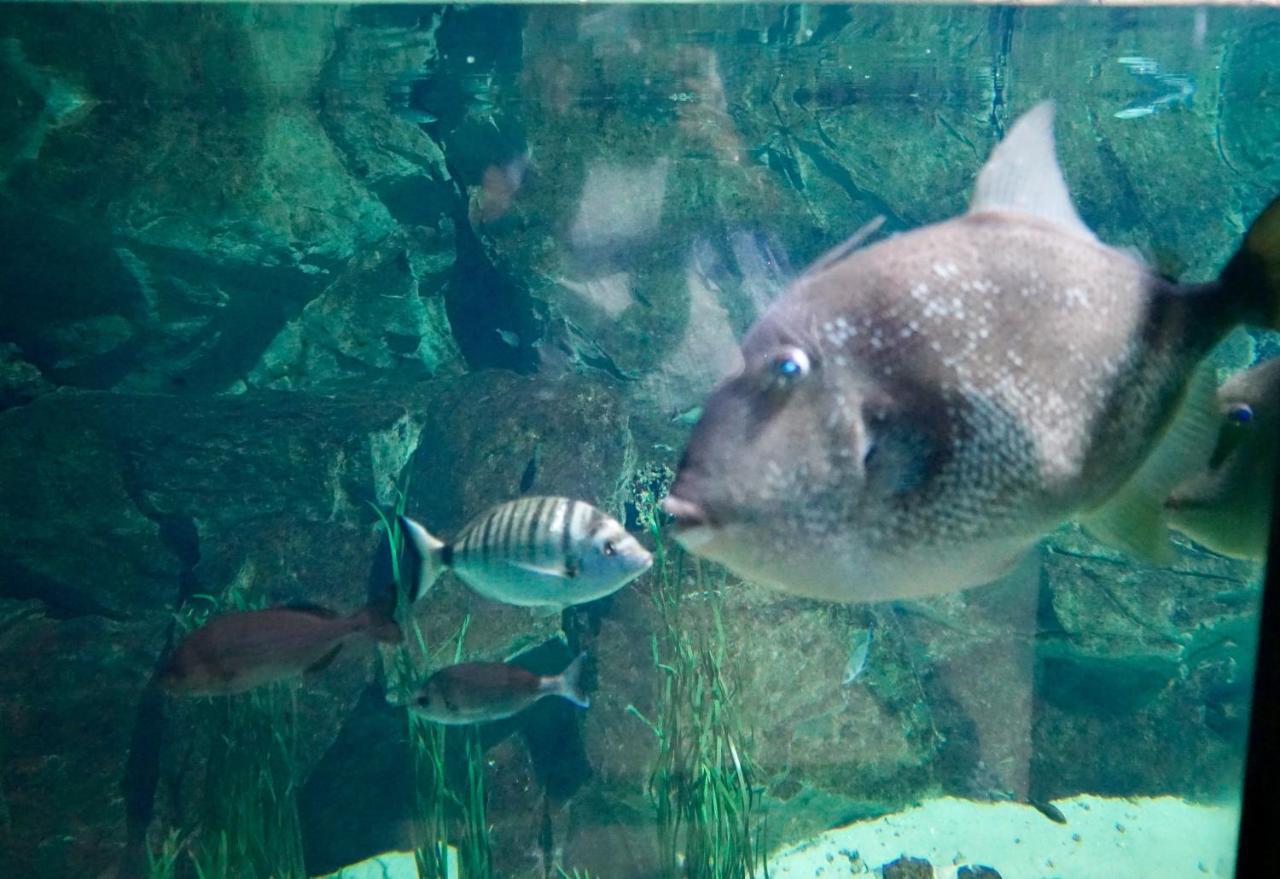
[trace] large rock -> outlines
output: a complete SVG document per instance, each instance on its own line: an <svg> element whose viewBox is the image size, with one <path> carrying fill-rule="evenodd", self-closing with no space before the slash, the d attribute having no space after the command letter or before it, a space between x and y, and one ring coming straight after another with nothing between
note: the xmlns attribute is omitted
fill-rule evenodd
<svg viewBox="0 0 1280 879"><path fill-rule="evenodd" d="M32 132L13 153L7 183L15 198L0 211L0 225L13 248L8 289L25 295L4 297L11 337L41 370L62 384L165 392L225 390L245 381L315 387L355 377L367 382L455 371L460 365L439 289L454 261L449 215L456 200L437 150L416 125L396 117L376 92L354 106L314 97L345 85L346 12L210 9L191 17L102 9L68 16L59 10L35 10L0 22L8 50L0 59L16 72L13 89L37 90L47 108L65 93L89 109L21 121ZM430 30L421 33L412 52L384 33L385 55L411 69L431 57ZM51 34L82 35L89 52L71 54ZM83 284L85 266L93 266L96 284Z"/></svg>
<svg viewBox="0 0 1280 879"><path fill-rule="evenodd" d="M585 381L546 383L491 371L456 383L424 383L394 399L252 392L195 404L183 397L61 393L0 413L0 503L5 595L29 602L5 629L7 713L5 748L16 769L7 778L10 807L23 811L13 830L14 862L46 875L66 875L78 843L48 849L67 824L55 804L63 802L85 821L85 863L108 863L122 853L127 806L136 800L144 818L156 810L167 826L192 826L201 808L202 758L210 744L220 714L209 705L170 700L148 715L141 712L150 677L170 637L172 609L202 593L271 604L303 600L352 611L388 586L371 504L389 502L395 485L413 472L411 509L447 534L487 505L527 489L589 497L615 509L630 459L626 420L609 386ZM470 615L462 652L468 657L502 659L558 632L561 620L487 602L447 577L418 614L430 645L443 646ZM373 675L374 650L352 648L300 690L288 722L297 725L299 779L322 757ZM83 716L114 734L95 737L82 721L70 726L54 718ZM129 787L123 767L144 762L136 777L150 792ZM520 455L510 470L492 466L501 452ZM29 804L36 791L54 792L39 809ZM66 774L90 759L93 772ZM75 779L97 779L71 793ZM489 476L464 480L463 471Z"/></svg>

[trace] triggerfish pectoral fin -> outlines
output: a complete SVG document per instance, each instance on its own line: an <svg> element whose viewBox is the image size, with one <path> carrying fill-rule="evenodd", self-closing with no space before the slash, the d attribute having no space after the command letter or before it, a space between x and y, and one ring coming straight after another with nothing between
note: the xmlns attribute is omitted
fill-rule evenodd
<svg viewBox="0 0 1280 879"><path fill-rule="evenodd" d="M1173 490L1191 474L1205 470L1216 446L1220 416L1217 411L1215 366L1207 359L1194 372L1180 406L1165 433L1142 465L1103 506L1082 518L1082 524L1100 540L1149 564L1169 565L1176 557L1169 539L1166 501Z"/></svg>

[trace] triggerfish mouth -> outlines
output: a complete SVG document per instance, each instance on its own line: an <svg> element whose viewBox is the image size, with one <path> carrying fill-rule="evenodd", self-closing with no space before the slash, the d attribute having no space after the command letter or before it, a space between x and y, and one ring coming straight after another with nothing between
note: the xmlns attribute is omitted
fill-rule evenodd
<svg viewBox="0 0 1280 879"><path fill-rule="evenodd" d="M1100 242L1075 211L1054 151L1052 103L1045 101L1020 118L984 164L966 214L862 247L859 239L836 248L797 277L751 328L742 345L745 368L714 390L695 426L664 508L676 520L675 535L690 550L724 564L740 576L795 594L840 601L882 600L950 592L998 579L1044 535L1069 519L1081 521L1099 537L1145 558L1159 557L1169 547L1165 501L1176 484L1205 465L1218 429L1213 406L1187 405L1192 377L1211 348L1239 323L1276 327L1280 300L1280 199L1265 208L1217 280L1200 285L1172 282L1129 252Z"/></svg>

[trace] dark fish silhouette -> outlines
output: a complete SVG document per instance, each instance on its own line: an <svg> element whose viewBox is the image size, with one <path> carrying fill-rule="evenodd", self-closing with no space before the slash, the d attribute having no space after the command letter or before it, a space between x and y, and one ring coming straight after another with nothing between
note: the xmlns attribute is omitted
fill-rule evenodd
<svg viewBox="0 0 1280 879"><path fill-rule="evenodd" d="M861 249L838 247L799 277L750 330L743 344L744 370L713 392L689 442L666 507L686 548L723 563L742 576L794 593L843 601L891 599L952 591L998 579L1045 533L1072 518L1099 525L1109 539L1142 548L1167 539L1162 497L1126 484L1159 444L1172 456L1186 451L1170 432L1192 373L1213 345L1240 322L1274 325L1280 312L1280 200L1270 203L1217 281L1193 286L1170 282L1129 253L1100 243L1076 214L1055 157L1052 132L1053 106L1046 101L1019 119L982 169L968 213ZM1124 517L1110 513L1110 502L1151 496L1145 508L1126 502Z"/></svg>
<svg viewBox="0 0 1280 879"><path fill-rule="evenodd" d="M349 639L361 636L388 643L398 643L403 639L399 627L382 611L370 607L344 617L326 609L307 605L228 613L217 617L185 637L175 649L160 676L160 683L174 693L185 695L233 694L321 669L329 664Z"/></svg>

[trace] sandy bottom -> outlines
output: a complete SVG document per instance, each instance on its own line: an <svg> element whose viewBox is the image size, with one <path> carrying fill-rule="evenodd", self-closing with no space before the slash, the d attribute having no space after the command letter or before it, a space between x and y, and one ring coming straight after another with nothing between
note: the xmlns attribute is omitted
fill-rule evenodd
<svg viewBox="0 0 1280 879"><path fill-rule="evenodd" d="M936 879L952 879L960 865L984 865L996 868L1004 879L1229 879L1233 875L1238 816L1235 808L1194 804L1174 798L1111 799L1083 796L1053 802L1068 820L1065 825L1052 822L1031 806L1012 803L990 803L947 798L934 800L904 812L831 830L816 838L773 854L768 870L771 879L830 879L862 873L877 875L879 867L902 856L928 859L934 866Z"/></svg>

